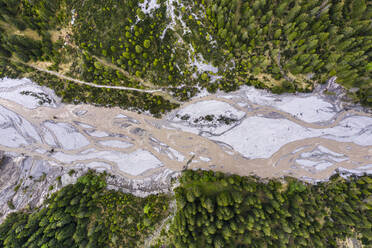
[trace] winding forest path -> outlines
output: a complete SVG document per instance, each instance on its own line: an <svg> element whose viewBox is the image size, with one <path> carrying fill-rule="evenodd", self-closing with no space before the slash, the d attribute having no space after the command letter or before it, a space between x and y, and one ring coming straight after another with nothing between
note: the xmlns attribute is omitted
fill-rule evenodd
<svg viewBox="0 0 372 248"><path fill-rule="evenodd" d="M94 58L99 62L104 65L113 69L119 71L125 75L127 77L136 81L140 83L144 86L149 88L153 88L153 92L148 92L151 93L156 93L161 96L165 99L171 101L169 102L181 104L183 103L179 101L174 98L174 97L164 90L165 89L170 89L174 87L165 86L161 87L157 86L151 82L135 76L130 74L129 72L105 60L94 55L90 55Z"/></svg>
<svg viewBox="0 0 372 248"><path fill-rule="evenodd" d="M172 98L174 102L178 102L166 92L162 89L141 89L129 87L122 86L118 86L100 85L89 82L84 81L64 75L58 72L45 69L31 64L25 63L21 61L9 58L4 57L0 56L3 58L9 59L10 60L33 68L38 71L44 72L58 77L62 79L71 81L80 84L98 88L104 88L122 90L127 90L140 92L147 93L162 93L167 96ZM102 62L101 58L99 61Z"/></svg>
<svg viewBox="0 0 372 248"><path fill-rule="evenodd" d="M154 88L156 88L156 86L152 83L143 79L130 74L129 72L122 69L122 68L115 65L109 62L94 55L92 55L92 57L102 64L115 70L119 71L125 75L127 77L141 83L142 84L147 87ZM160 88L159 86L158 88ZM166 86L165 88L167 88Z"/></svg>
<svg viewBox="0 0 372 248"><path fill-rule="evenodd" d="M181 104L183 103L177 100L171 95L166 91L163 89L167 87L164 87L160 89L141 89L123 86L100 85L89 82L84 81L68 76L62 74L58 72L38 67L38 66L27 63L17 60L0 56L0 57L31 67L36 70L39 71L47 73L55 76L61 79L68 80L72 82L74 82L78 84L86 85L97 88L103 88L119 90L126 90L139 92L148 93L161 96L165 99L171 101L169 102ZM103 62L103 60L99 59L100 62Z"/></svg>
<svg viewBox="0 0 372 248"><path fill-rule="evenodd" d="M163 90L159 89L154 90L150 90L134 88L122 86L117 86L99 85L77 79L67 76L61 74L55 71L53 71L41 68L36 66L30 65L28 65L39 71L43 72L59 77L59 78L75 82L76 83L91 86L91 87L102 88L114 89L123 90L128 90L140 92L149 93L163 92Z"/></svg>

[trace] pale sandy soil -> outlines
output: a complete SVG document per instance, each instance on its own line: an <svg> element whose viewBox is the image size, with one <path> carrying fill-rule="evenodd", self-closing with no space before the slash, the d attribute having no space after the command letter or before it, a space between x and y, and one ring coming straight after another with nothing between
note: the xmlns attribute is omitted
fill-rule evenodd
<svg viewBox="0 0 372 248"><path fill-rule="evenodd" d="M325 96L314 94L292 96L286 95L276 96L266 92L245 87L235 93L210 95L192 100L161 119L157 119L117 108L103 108L86 105L65 105L47 89L39 87L27 80L21 81L5 79L0 82L0 150L41 158L53 164L69 166L84 165L90 168L104 169L131 179L144 179L165 170L181 171L184 167L210 169L242 175L254 174L263 177L279 177L289 175L299 178L318 180L326 179L338 169L351 170L356 173L372 172L372 115L354 110L344 111L335 103L329 101ZM204 123L195 124L176 118L176 114L194 114L193 118L213 113L229 117L236 116L238 121L232 124ZM36 93L42 91L52 99L53 104L39 106L37 100L18 94L25 88L31 90L33 86Z"/></svg>

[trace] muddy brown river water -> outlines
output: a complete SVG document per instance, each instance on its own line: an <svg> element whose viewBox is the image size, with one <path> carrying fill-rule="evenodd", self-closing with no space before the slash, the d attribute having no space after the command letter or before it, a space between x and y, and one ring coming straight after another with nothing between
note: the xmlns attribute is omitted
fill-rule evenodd
<svg viewBox="0 0 372 248"><path fill-rule="evenodd" d="M59 99L48 89L41 87L26 79L20 80L0 79L0 149L11 154L21 154L48 161L52 165L80 165L107 171L133 179L144 179L162 171L180 171L185 168L198 168L215 170L242 175L257 175L261 177L279 177L288 175L309 180L326 179L337 170L358 173L372 173L372 115L359 109L345 111L339 103L320 93L275 96L265 91L245 87L234 93L224 93L202 96L184 104L178 109L160 119L116 108L107 108L88 105L71 105L59 103ZM27 89L37 93L46 93L53 101L49 104L40 105L37 99L19 93ZM225 124L215 119L208 121L197 119L206 115L222 116L233 119L233 123ZM188 116L187 120L181 116Z"/></svg>

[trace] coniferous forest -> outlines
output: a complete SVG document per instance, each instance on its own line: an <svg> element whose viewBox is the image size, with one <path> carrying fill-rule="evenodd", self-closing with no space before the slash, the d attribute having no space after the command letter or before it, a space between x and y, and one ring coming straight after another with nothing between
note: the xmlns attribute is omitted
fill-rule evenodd
<svg viewBox="0 0 372 248"><path fill-rule="evenodd" d="M371 176L353 177L346 180L338 175L333 176L328 182L317 183L316 185L307 184L292 178L286 178L282 180L273 179L263 181L254 177L243 177L207 171L186 171L181 178L181 186L175 190L178 210L170 229L174 246L181 247L339 247L339 242L347 237L357 237L366 245L372 245L372 225L371 204L372 180Z"/></svg>
<svg viewBox="0 0 372 248"><path fill-rule="evenodd" d="M28 247L143 247L144 241L158 228L162 229L159 236L151 242L153 247L338 247L347 238L354 238L359 240L367 247L372 244L372 206L372 176L352 176L346 179L338 175L331 177L329 181L312 184L305 183L293 178L262 180L255 177L243 177L208 171L195 171L187 170L179 179L179 185L174 191L175 195L153 195L146 198L141 198L115 191L106 189L106 177L111 175L90 172L78 179L76 184L70 185L55 193L38 209L11 213L0 227L0 248ZM177 207L173 210L169 207L175 199ZM172 216L165 225L160 225L168 216Z"/></svg>
<svg viewBox="0 0 372 248"><path fill-rule="evenodd" d="M31 211L24 211L10 214L0 226L0 247L13 248L22 247L26 248L37 247L47 248L86 247L142 247L145 237L151 233L159 222L167 216L168 210L169 197L165 195L150 196L146 198L141 198L115 191L106 189L106 174L97 174L91 171L79 178L76 184L66 186L52 196L44 203L44 207Z"/></svg>
<svg viewBox="0 0 372 248"><path fill-rule="evenodd" d="M149 113L156 117L160 117L205 90L210 93L235 91L245 84L278 93L312 92L317 85L324 84L332 78L347 90L348 101L372 107L372 2L365 0L157 0L153 6L146 0L0 0L0 78L29 78L39 84L51 88L66 103L85 103ZM355 239L366 247L372 247L372 179L370 175L344 177L339 175L332 176L330 180L311 184L293 178L263 179L226 174L218 172L185 170L177 180L177 187L169 194L153 195L143 198L107 188L107 173L101 174L91 171L72 184L49 196L41 207L34 209L26 209L10 214L0 226L0 248L111 247L142 247L149 244L153 247L200 247L207 248L230 247L338 247L347 239ZM223 119L228 122L236 119Z"/></svg>
<svg viewBox="0 0 372 248"><path fill-rule="evenodd" d="M276 93L291 92L311 92L316 84L323 84L333 76L337 77L336 82L348 89L350 100L371 106L372 96L371 65L372 4L364 0L327 1L261 0L202 0L156 1L156 7L148 11L145 0L61 0L57 1L37 0L0 0L0 75L10 77L30 77L40 84L47 85L67 102L81 102L107 106L117 106L138 111L148 111L157 116L177 107L180 101L186 101L204 88L210 92L236 90L242 85L252 85L259 88L266 88ZM39 69L54 71L69 77L98 85L121 86L143 90L158 90L154 93L91 87L46 72Z"/></svg>

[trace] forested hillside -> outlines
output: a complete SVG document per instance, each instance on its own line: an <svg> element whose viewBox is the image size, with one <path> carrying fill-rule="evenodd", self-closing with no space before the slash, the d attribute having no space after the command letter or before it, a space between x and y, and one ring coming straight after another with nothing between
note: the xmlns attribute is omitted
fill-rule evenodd
<svg viewBox="0 0 372 248"><path fill-rule="evenodd" d="M76 184L67 186L50 197L46 202L45 206L35 210L27 210L11 214L0 226L0 247L8 248L25 247L144 247L144 240L149 240L153 247L304 247L338 247L347 238L354 238L359 240L367 247L372 244L372 221L371 208L372 178L368 176L351 176L348 180L336 175L327 182L308 184L292 178L263 180L253 177L243 177L208 171L185 171L179 179L180 185L174 190L176 195L155 195L142 198L107 189L105 179L109 175L90 172L80 178ZM174 214L170 204L174 197L177 203L177 209ZM168 216L173 217L162 225Z"/></svg>
<svg viewBox="0 0 372 248"><path fill-rule="evenodd" d="M371 105L372 99L371 63L372 5L364 0L327 1L261 0L215 0L159 0L155 1L131 0L85 0L61 0L57 1L37 0L0 0L0 75L14 77L27 76L51 87L67 102L85 102L150 112L157 116L178 106L179 101L185 101L204 88L211 92L218 90L231 91L244 84L269 89L276 93L289 92L309 92L319 83L324 83L333 76L337 76L337 82L350 90L349 97L366 105ZM143 90L153 90L156 92L146 92L93 87L43 72L44 76L36 75L47 69L94 85L121 86Z"/></svg>
<svg viewBox="0 0 372 248"><path fill-rule="evenodd" d="M50 197L43 208L32 211L28 210L10 214L0 226L0 247L13 248L41 248L92 247L142 247L144 240L155 228L158 223L167 216L168 212L169 197L165 195L150 196L146 198L141 198L115 191L106 189L106 175L91 172L79 178L76 184L67 186Z"/></svg>
<svg viewBox="0 0 372 248"><path fill-rule="evenodd" d="M372 180L370 176L357 177L353 176L348 181L336 174L330 181L312 185L290 178L283 180L268 180L264 182L255 177L241 177L234 175L229 176L224 174L204 171L186 171L181 178L181 186L175 190L178 207L178 211L170 229L172 243L177 247L325 247L338 247L341 241L348 237L358 237L367 247L372 244L372 223L371 206Z"/></svg>

